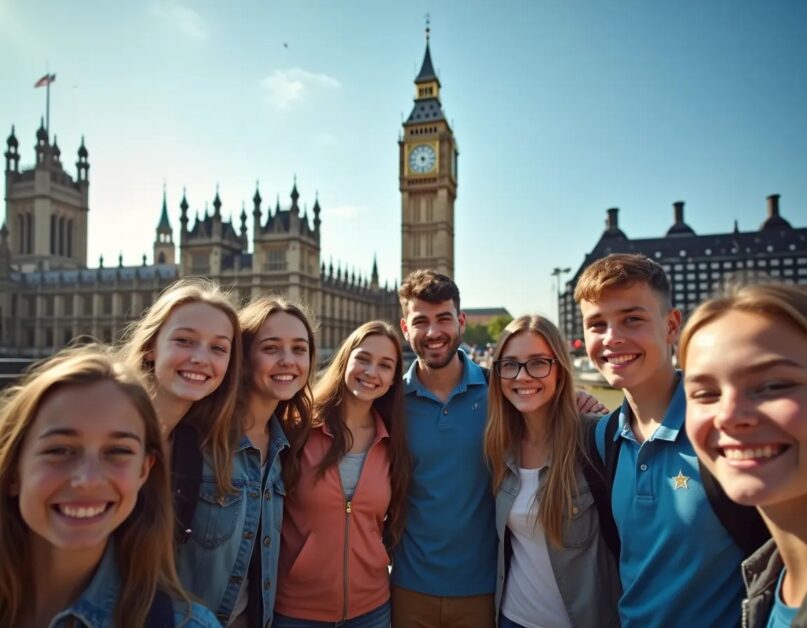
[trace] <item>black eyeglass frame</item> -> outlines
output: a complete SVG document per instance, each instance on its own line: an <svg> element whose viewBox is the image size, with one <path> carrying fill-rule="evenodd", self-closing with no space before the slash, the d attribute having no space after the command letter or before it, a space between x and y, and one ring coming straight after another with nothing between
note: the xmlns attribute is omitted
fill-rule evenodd
<svg viewBox="0 0 807 628"><path fill-rule="evenodd" d="M523 368L529 376L538 379L543 379L550 375L552 370L552 365L560 361L556 358L533 358L525 362L521 362L512 359L498 360L493 363L494 369L497 375L501 379L516 379ZM527 364L538 362L549 363L549 368L545 374L537 376L530 372ZM518 364L518 369L512 377L506 377L501 374L501 367L503 363Z"/></svg>

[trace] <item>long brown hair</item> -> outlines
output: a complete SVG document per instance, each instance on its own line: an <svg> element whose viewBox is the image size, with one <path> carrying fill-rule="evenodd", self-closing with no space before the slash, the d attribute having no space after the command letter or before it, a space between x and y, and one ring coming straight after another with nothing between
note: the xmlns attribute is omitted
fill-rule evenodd
<svg viewBox="0 0 807 628"><path fill-rule="evenodd" d="M563 335L553 323L540 316L521 316L506 326L494 350L493 359L498 360L506 348L508 341L517 334L530 333L538 335L545 339L557 360L557 387L549 409L548 438L550 462L545 486L541 488L537 521L541 523L549 540L557 546L562 543L563 517L571 515L574 498L578 491L575 475L576 464L582 453L582 424L576 408L571 359ZM498 491L507 473L506 459L509 453L516 456L525 429L523 416L503 395L499 377L493 372L489 384L488 417L484 438L484 452L492 473L492 484L494 492Z"/></svg>
<svg viewBox="0 0 807 628"><path fill-rule="evenodd" d="M318 471L318 477L322 477L327 469L336 464L352 448L352 435L344 420L343 411L343 398L348 393L344 380L350 355L367 337L375 335L383 336L391 340L396 352L396 364L392 384L387 392L373 402L373 408L380 416L390 435L390 466L391 500L388 515L387 535L390 545L395 545L402 535L405 519L406 498L411 471L411 463L407 445L404 406L403 363L401 343L395 329L386 322L377 320L365 323L352 332L335 353L326 369L314 387L314 425L326 425L335 439L321 462Z"/></svg>
<svg viewBox="0 0 807 628"><path fill-rule="evenodd" d="M226 315L233 327L233 336L228 367L222 382L216 390L201 400L194 402L182 420L191 422L198 428L203 444L212 457L218 489L223 493L232 492L231 471L233 454L241 433L240 426L234 419L234 415L239 384L243 351L237 312L229 297L212 281L196 278L178 280L166 288L155 302L140 319L129 326L123 336L121 352L126 362L143 373L153 395L155 389L154 362L147 357L153 349L157 336L163 324L176 309L186 304L203 303L218 309Z"/></svg>
<svg viewBox="0 0 807 628"><path fill-rule="evenodd" d="M154 459L147 479L141 488L133 512L112 534L122 586L115 611L115 625L135 628L143 625L157 589L165 591L175 598L189 603L176 574L173 547L174 520L168 467L162 445L161 428L149 395L139 375L101 347L90 346L65 350L31 370L21 383L4 394L0 411L0 557L0 625L13 626L19 621L23 598L31 595L34 574L30 573L29 530L21 516L17 500L12 496L11 485L18 468L23 443L44 401L58 389L81 388L104 382L113 382L134 406L143 420L145 436L145 455Z"/></svg>
<svg viewBox="0 0 807 628"><path fill-rule="evenodd" d="M316 363L315 332L308 315L303 307L281 298L263 295L254 299L240 310L239 318L244 349L244 364L240 399L238 410L243 422L248 414L246 406L249 396L249 390L252 384L250 363L253 344L260 329L266 320L276 313L283 312L300 320L306 330L309 348L309 373L305 385L289 400L279 402L276 412L290 445L288 453L284 454L282 470L284 482L287 494L292 494L300 477L301 454L312 425L312 394L311 389Z"/></svg>

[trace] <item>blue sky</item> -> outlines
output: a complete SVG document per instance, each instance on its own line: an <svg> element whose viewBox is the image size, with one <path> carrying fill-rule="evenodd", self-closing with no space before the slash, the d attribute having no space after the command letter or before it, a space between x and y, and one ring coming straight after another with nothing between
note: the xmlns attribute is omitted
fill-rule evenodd
<svg viewBox="0 0 807 628"><path fill-rule="evenodd" d="M90 264L102 254L110 265L121 252L129 265L151 250L165 180L172 222L178 227L178 204L185 185L192 210L203 211L219 185L225 216L249 205L257 179L264 199L286 204L295 173L302 201L310 207L318 190L323 220L322 258L368 273L376 253L382 280L400 280L400 205L397 140L401 122L412 108L413 80L424 53L424 14L431 14L433 59L442 83L442 103L460 144L459 191L456 207L456 277L466 306L505 306L514 314L536 311L555 316L554 266L577 268L602 232L607 207L620 207L620 225L631 238L663 235L672 223L672 202L684 200L686 221L699 233L724 232L738 219L741 230L756 229L765 217L765 196L779 192L783 216L799 227L807 224L807 4L800 0L693 0L545 1L533 0L411 2L158 0L111 5L99 0L0 0L0 131L4 137L15 123L24 163L33 163L34 134L44 109L45 90L31 88L48 66L58 77L52 88L51 125L71 172L82 133L90 154Z"/></svg>

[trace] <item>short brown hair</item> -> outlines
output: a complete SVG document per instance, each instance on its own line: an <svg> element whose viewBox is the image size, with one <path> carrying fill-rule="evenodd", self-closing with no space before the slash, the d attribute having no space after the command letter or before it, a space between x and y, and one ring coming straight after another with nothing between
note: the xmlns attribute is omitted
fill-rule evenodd
<svg viewBox="0 0 807 628"><path fill-rule="evenodd" d="M669 281L663 268L657 263L642 254L612 254L594 262L586 268L580 277L575 288L574 297L576 302L587 301L595 301L601 298L604 291L613 288L629 288L637 283L644 283L651 289L662 296L667 307L671 307L671 293Z"/></svg>
<svg viewBox="0 0 807 628"><path fill-rule="evenodd" d="M436 304L448 300L452 300L458 312L460 311L460 297L458 287L450 277L430 269L420 269L412 272L405 278L398 292L400 302L402 310L405 316L407 302L414 299L421 299L429 303Z"/></svg>

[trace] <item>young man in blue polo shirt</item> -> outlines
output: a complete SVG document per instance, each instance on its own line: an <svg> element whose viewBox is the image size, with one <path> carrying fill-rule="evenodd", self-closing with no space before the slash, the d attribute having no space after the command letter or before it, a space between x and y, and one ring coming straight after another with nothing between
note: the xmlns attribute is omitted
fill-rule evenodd
<svg viewBox="0 0 807 628"><path fill-rule="evenodd" d="M405 375L407 436L413 464L407 507L407 522L401 541L393 551L392 572L392 623L395 628L493 628L497 541L489 471L484 464L482 448L487 409L487 385L485 373L459 349L466 318L460 309L458 288L450 278L433 271L424 270L411 273L402 284L399 293L403 314L401 329L418 357Z"/></svg>
<svg viewBox="0 0 807 628"><path fill-rule="evenodd" d="M685 402L681 376L672 365L672 350L681 326L681 313L671 306L670 286L662 267L644 256L615 254L592 263L580 277L574 295L581 308L587 354L611 386L625 390L614 442L619 451L610 501L621 544L620 573L623 593L618 606L623 628L685 626L689 628L740 625L743 587L739 566L744 554L714 514L702 483L696 456L684 430ZM605 447L606 418L597 425L597 447L602 457Z"/></svg>

